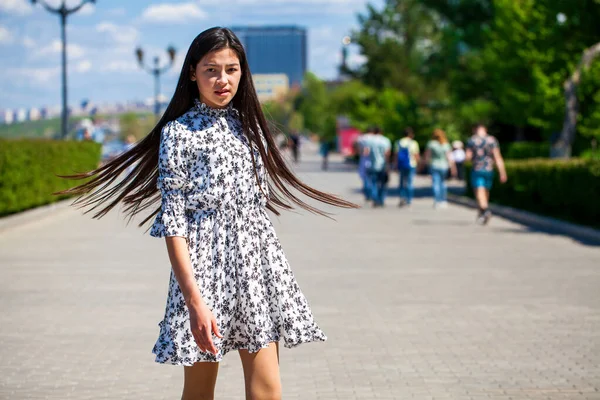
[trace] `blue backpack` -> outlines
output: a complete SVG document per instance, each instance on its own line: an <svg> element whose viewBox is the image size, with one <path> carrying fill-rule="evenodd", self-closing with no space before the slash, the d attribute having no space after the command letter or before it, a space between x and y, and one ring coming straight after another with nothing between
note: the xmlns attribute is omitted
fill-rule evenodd
<svg viewBox="0 0 600 400"><path fill-rule="evenodd" d="M409 147L405 147L399 145L399 147L397 157L397 165L399 170L403 170L410 169L411 167L411 163Z"/></svg>

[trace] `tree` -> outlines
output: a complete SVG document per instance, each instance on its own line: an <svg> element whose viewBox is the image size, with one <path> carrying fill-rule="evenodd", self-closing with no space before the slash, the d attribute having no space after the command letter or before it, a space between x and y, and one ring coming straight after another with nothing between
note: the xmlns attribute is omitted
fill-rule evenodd
<svg viewBox="0 0 600 400"><path fill-rule="evenodd" d="M357 16L361 26L360 30L353 33L353 42L359 46L361 52L367 59L366 63L354 72L354 76L360 78L363 82L376 88L395 88L415 98L426 100L427 93L430 89L423 78L428 66L426 61L431 54L435 53L440 38L439 19L435 13L423 6L420 0L387 0L382 10L378 10L370 4L366 13Z"/></svg>
<svg viewBox="0 0 600 400"><path fill-rule="evenodd" d="M335 113L331 106L331 102L325 84L312 73L307 73L304 80L304 85L298 100L298 109L304 119L305 128L322 138L326 138L330 139L335 137Z"/></svg>
<svg viewBox="0 0 600 400"><path fill-rule="evenodd" d="M577 88L580 83L584 70L589 68L593 60L600 55L600 42L585 50L578 65L572 75L564 82L565 100L565 116L562 131L558 141L555 143L554 148L558 155L564 157L569 157L571 152L571 146L575 138L578 115L578 108Z"/></svg>

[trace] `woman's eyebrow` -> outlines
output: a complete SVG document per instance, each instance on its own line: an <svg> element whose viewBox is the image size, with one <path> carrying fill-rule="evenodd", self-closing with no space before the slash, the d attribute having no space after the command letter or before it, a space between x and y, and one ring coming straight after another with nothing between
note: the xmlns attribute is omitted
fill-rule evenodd
<svg viewBox="0 0 600 400"><path fill-rule="evenodd" d="M219 66L219 64L213 63L206 63L202 65L206 66ZM237 66L240 64L238 63L229 63L231 64L226 64L226 66Z"/></svg>

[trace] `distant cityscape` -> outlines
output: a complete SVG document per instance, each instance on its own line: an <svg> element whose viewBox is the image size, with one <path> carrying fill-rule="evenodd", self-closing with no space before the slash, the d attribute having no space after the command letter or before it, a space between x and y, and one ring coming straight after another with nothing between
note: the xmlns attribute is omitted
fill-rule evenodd
<svg viewBox="0 0 600 400"><path fill-rule="evenodd" d="M304 27L292 26L266 26L262 27L237 27L231 28L239 37L246 50L256 89L261 102L272 100L284 95L289 91L290 87L300 86L307 69L307 31ZM141 101L134 101L97 104L84 100L76 107L70 106L69 111L69 116L113 115L131 112L141 113L154 111L154 97ZM59 118L61 114L61 105L36 108L0 109L0 124L9 124L55 118ZM167 104L169 99L162 95L158 97L162 110Z"/></svg>

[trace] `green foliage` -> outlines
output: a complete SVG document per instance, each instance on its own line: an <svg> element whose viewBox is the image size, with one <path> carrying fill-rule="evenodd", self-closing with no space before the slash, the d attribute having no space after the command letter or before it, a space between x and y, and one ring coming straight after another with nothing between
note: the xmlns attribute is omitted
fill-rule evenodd
<svg viewBox="0 0 600 400"><path fill-rule="evenodd" d="M138 141L144 138L154 128L156 124L154 115L148 113L140 114L133 112L129 112L121 115L120 118L120 128L121 126L120 138L124 140L131 135Z"/></svg>
<svg viewBox="0 0 600 400"><path fill-rule="evenodd" d="M550 136L561 128L564 114L563 82L571 75L580 59L583 50L598 42L600 35L600 8L597 0L452 0L388 0L380 10L370 6L359 18L360 28L353 36L367 62L353 74L375 88L393 88L405 94L417 105L418 120L410 124L427 130L438 124L451 135L466 137L471 123L481 120L500 127L503 138L518 139L548 140ZM579 92L580 110L579 135L598 138L600 122L600 61L583 75ZM444 104L444 109L433 110L431 104ZM566 16L564 21L557 19L558 14Z"/></svg>
<svg viewBox="0 0 600 400"><path fill-rule="evenodd" d="M501 145L501 150L504 158L507 159L517 160L535 158L548 158L550 154L550 142L513 142Z"/></svg>
<svg viewBox="0 0 600 400"><path fill-rule="evenodd" d="M303 90L299 97L298 104L298 111L302 114L304 124L306 129L317 134L322 137L335 135L335 124L333 127L333 132L331 132L331 120L335 121L335 117L330 108L328 93L325 84L312 73L307 73L305 77Z"/></svg>
<svg viewBox="0 0 600 400"><path fill-rule="evenodd" d="M580 113L578 123L578 131L582 137L589 139L595 138L600 142L600 84L598 84L600 73L600 61L593 64L589 70L585 71L582 76L582 82L579 88L578 97Z"/></svg>
<svg viewBox="0 0 600 400"><path fill-rule="evenodd" d="M75 186L74 181L67 180L56 176L87 172L97 167L101 156L101 146L93 142L84 142L22 139L23 140L0 140L0 215L4 215L18 212L38 206L54 202L67 196L53 196L52 193Z"/></svg>
<svg viewBox="0 0 600 400"><path fill-rule="evenodd" d="M55 139L60 137L61 127L61 118L53 118L51 119L44 119L33 121L26 121L9 124L0 124L0 138L5 139L30 138L35 138L39 139L43 138L50 139ZM78 116L69 118L68 133L69 137L73 137L75 133L74 129L78 122L85 117Z"/></svg>
<svg viewBox="0 0 600 400"><path fill-rule="evenodd" d="M575 159L566 161L541 159L511 160L506 162L508 181L504 184L500 184L497 178L492 191L492 202L497 203L591 226L600 227L600 208L597 203L600 196L600 161ZM471 188L468 188L471 195Z"/></svg>

